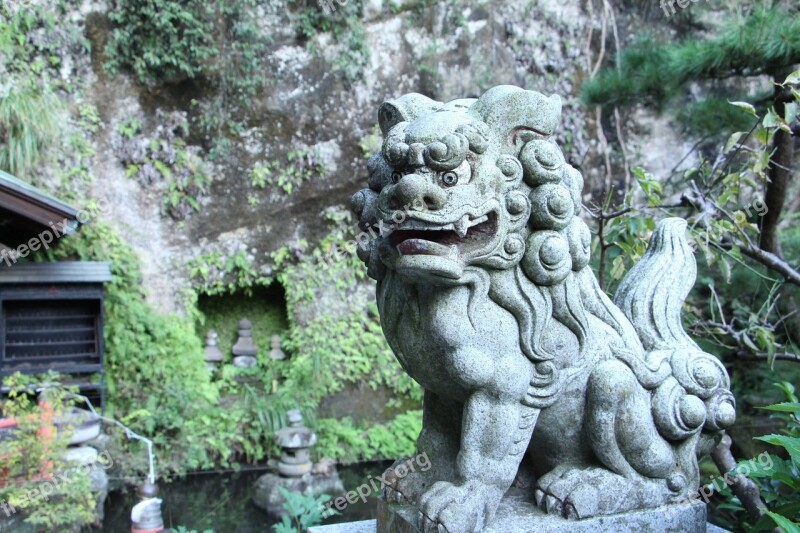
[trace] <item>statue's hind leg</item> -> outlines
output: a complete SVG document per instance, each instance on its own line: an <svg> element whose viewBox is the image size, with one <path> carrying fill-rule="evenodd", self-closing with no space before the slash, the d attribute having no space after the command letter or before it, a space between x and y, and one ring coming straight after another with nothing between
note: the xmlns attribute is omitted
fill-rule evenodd
<svg viewBox="0 0 800 533"><path fill-rule="evenodd" d="M600 363L593 371L588 384L587 394L586 429L593 450L602 463L611 470L626 477L634 477L637 473L648 477L667 479L675 470L675 456L671 445L659 435L653 419L649 392L643 388L627 365L617 359Z"/></svg>
<svg viewBox="0 0 800 533"><path fill-rule="evenodd" d="M673 446L660 436L653 420L649 392L644 389L629 368L618 360L601 362L592 372L587 386L585 432L599 464L583 464L557 468L544 476L537 482L536 501L548 513L561 514L569 518L584 518L595 515L610 514L638 508L657 506L669 502L686 489L686 476L679 470Z"/></svg>

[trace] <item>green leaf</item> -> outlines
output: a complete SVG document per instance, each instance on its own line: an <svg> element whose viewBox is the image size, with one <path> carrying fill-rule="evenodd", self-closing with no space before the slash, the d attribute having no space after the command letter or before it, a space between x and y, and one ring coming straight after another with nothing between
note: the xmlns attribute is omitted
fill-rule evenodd
<svg viewBox="0 0 800 533"><path fill-rule="evenodd" d="M800 83L800 70L792 72L789 76L788 75L784 82L783 85L794 85Z"/></svg>
<svg viewBox="0 0 800 533"><path fill-rule="evenodd" d="M759 407L759 409L774 411L792 413L800 413L800 403L786 402L763 407Z"/></svg>
<svg viewBox="0 0 800 533"><path fill-rule="evenodd" d="M778 115L775 113L773 109L770 109L764 117L762 121L762 125L766 128L770 128L774 127L778 125L779 119Z"/></svg>
<svg viewBox="0 0 800 533"><path fill-rule="evenodd" d="M612 264L612 268L610 272L610 276L615 280L619 280L623 275L625 271L624 259L620 255L613 260Z"/></svg>
<svg viewBox="0 0 800 533"><path fill-rule="evenodd" d="M740 140L745 134L745 132L736 132L730 136L726 144L724 152L727 153L731 151L733 147L739 144Z"/></svg>
<svg viewBox="0 0 800 533"><path fill-rule="evenodd" d="M773 512L769 511L765 511L766 515L773 519L780 528L787 533L800 533L800 524L796 523L789 519L783 516Z"/></svg>
<svg viewBox="0 0 800 533"><path fill-rule="evenodd" d="M757 159L755 164L753 168L754 173L758 174L762 172L769 166L770 158L770 152L766 149L759 150Z"/></svg>
<svg viewBox="0 0 800 533"><path fill-rule="evenodd" d="M741 109L750 114L754 117L758 117L754 106L748 102L738 101L728 102L732 105Z"/></svg>
<svg viewBox="0 0 800 533"><path fill-rule="evenodd" d="M728 261L720 256L720 263L719 263L721 271L725 280L728 285L731 281L731 267Z"/></svg>
<svg viewBox="0 0 800 533"><path fill-rule="evenodd" d="M785 105L784 119L787 124L791 124L795 119L798 115L798 102L790 102Z"/></svg>
<svg viewBox="0 0 800 533"><path fill-rule="evenodd" d="M795 465L800 465L800 438L774 434L759 437L755 437L755 440L759 440L771 444L782 447L786 449Z"/></svg>

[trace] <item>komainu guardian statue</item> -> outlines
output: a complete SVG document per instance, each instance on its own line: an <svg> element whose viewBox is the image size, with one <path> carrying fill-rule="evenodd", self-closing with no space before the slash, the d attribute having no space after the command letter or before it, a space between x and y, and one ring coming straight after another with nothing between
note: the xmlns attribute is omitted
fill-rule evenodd
<svg viewBox="0 0 800 533"><path fill-rule="evenodd" d="M370 158L368 186L351 200L361 228L375 236L357 249L371 276L377 280L377 298L384 334L403 369L424 387L424 420L417 447L430 458L432 468L391 480L388 499L417 505L426 528L454 533L480 531L490 520L521 468L536 479L533 497L544 512L574 519L660 506L690 497L699 485L698 457L708 453L736 415L726 370L715 357L703 352L681 327L680 309L695 280L696 265L685 236L686 222L675 217L661 221L652 236L646 254L623 280L612 301L601 290L590 267L590 230L580 217L583 175L567 163L553 136L561 116L561 99L510 86L497 86L477 98L442 103L410 93L380 106L379 123L385 138L381 152Z"/></svg>

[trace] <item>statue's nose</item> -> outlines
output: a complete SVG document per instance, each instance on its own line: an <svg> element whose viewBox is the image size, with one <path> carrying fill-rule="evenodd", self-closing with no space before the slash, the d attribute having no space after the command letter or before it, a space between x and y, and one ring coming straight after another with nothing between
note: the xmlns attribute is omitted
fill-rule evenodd
<svg viewBox="0 0 800 533"><path fill-rule="evenodd" d="M433 184L423 176L416 174L408 174L401 178L395 187L392 193L391 206L396 209L400 209L408 206L408 209L415 210L437 210L444 207L447 198L445 192L439 187Z"/></svg>

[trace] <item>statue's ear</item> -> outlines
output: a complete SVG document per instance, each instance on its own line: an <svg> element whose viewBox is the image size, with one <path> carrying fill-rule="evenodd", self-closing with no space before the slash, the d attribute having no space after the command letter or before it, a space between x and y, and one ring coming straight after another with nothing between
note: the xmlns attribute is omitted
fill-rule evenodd
<svg viewBox="0 0 800 533"><path fill-rule="evenodd" d="M410 93L395 99L386 101L379 107L378 116L379 125L384 136L395 125L401 122L408 121L412 121L418 117L435 111L441 108L443 104L418 93Z"/></svg>
<svg viewBox="0 0 800 533"><path fill-rule="evenodd" d="M485 123L502 139L506 139L511 146L520 147L534 137L548 137L553 135L560 120L562 106L561 99L558 95L547 97L537 92L506 85L491 88L475 102L470 111L478 114Z"/></svg>

